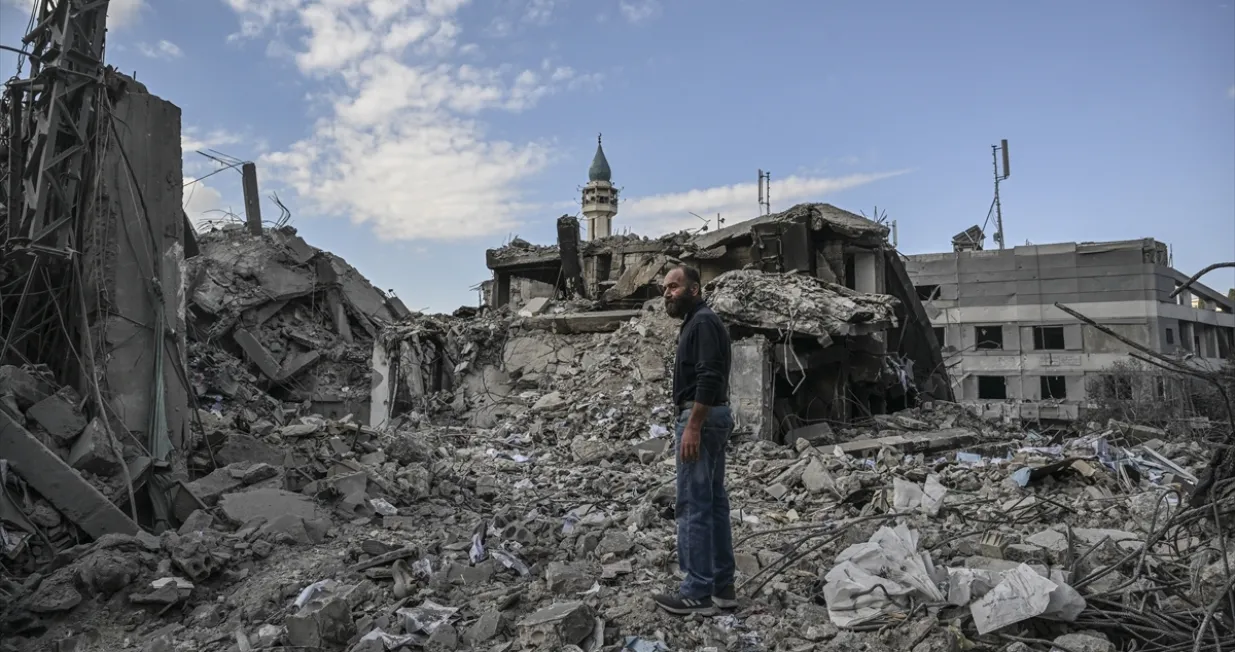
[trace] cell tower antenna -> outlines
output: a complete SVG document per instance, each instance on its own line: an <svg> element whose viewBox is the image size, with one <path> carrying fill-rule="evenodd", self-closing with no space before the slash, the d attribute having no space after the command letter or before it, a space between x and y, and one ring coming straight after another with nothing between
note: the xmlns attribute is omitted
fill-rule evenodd
<svg viewBox="0 0 1235 652"><path fill-rule="evenodd" d="M762 215L771 213L770 204L770 173L761 169L758 172L758 198L761 216Z"/></svg>
<svg viewBox="0 0 1235 652"><path fill-rule="evenodd" d="M1009 153L1007 139L1002 139L1000 145L991 145L994 175L994 203L996 222L996 231L994 238L1001 250L1005 248L1005 238L999 189L1001 181L1005 180L1010 176ZM1002 172L1000 168L1000 153L1002 153Z"/></svg>

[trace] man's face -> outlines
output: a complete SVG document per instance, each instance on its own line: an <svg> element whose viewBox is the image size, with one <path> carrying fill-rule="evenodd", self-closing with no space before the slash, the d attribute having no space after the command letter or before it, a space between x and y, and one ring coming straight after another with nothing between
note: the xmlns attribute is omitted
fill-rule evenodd
<svg viewBox="0 0 1235 652"><path fill-rule="evenodd" d="M690 284L681 269L673 269L665 277L663 287L663 294L667 315L676 318L683 318L694 304L698 295L698 286Z"/></svg>

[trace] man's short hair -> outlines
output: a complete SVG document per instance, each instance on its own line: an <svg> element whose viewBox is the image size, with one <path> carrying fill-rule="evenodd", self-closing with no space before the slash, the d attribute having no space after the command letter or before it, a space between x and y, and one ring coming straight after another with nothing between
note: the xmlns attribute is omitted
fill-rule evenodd
<svg viewBox="0 0 1235 652"><path fill-rule="evenodd" d="M678 269L682 271L684 277L689 285L698 285L702 286L700 273L698 269L688 265L683 264L678 266Z"/></svg>

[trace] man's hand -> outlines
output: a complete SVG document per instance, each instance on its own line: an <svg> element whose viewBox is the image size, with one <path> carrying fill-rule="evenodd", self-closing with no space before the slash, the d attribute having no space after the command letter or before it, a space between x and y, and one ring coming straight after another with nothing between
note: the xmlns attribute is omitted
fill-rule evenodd
<svg viewBox="0 0 1235 652"><path fill-rule="evenodd" d="M682 461L687 462L693 462L698 459L701 439L701 428L687 423L684 429L680 445L680 453Z"/></svg>

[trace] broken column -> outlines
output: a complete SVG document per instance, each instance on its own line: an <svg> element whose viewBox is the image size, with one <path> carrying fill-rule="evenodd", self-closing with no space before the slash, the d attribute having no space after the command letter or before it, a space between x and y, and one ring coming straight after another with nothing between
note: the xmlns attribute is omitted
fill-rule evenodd
<svg viewBox="0 0 1235 652"><path fill-rule="evenodd" d="M241 165L242 183L246 215L246 227L251 234L260 236L262 232L262 221L260 209L260 199L256 168L254 162L246 162Z"/></svg>
<svg viewBox="0 0 1235 652"><path fill-rule="evenodd" d="M183 263L182 166L180 143L180 108L147 92L144 86L121 74L108 75L108 91L113 100L114 146L108 148L99 172L101 199L87 224L83 256L85 269L83 295L93 302L97 296L106 302L87 306L93 357L101 366L102 392L121 424L144 441L150 441L157 408L165 415L166 441L149 447L160 458L169 448L181 448L188 423L188 395L185 383L184 290L181 273Z"/></svg>

